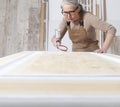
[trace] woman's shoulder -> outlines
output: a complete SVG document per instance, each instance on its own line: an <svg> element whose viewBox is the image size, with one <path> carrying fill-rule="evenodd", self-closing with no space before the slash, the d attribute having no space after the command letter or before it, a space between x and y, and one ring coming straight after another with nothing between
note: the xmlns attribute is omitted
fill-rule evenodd
<svg viewBox="0 0 120 107"><path fill-rule="evenodd" d="M96 15L95 15L90 12L85 12L84 14L84 18L88 18L89 19L93 17L96 17Z"/></svg>
<svg viewBox="0 0 120 107"><path fill-rule="evenodd" d="M86 12L84 15L84 19L86 22L93 23L100 20L100 18L93 14L89 12Z"/></svg>
<svg viewBox="0 0 120 107"><path fill-rule="evenodd" d="M67 25L66 23L67 23L66 19L63 17L60 22L59 24L59 28L62 29L66 29Z"/></svg>

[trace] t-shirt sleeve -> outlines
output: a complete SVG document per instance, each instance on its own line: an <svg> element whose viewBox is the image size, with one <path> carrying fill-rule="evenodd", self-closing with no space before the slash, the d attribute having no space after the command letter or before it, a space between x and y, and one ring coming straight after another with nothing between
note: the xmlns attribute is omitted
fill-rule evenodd
<svg viewBox="0 0 120 107"><path fill-rule="evenodd" d="M115 35L116 31L116 28L112 25L106 22L101 20L101 19L96 16L92 14L89 14L89 19L87 19L90 23L90 25L96 29L98 29L106 33L111 33L109 34Z"/></svg>

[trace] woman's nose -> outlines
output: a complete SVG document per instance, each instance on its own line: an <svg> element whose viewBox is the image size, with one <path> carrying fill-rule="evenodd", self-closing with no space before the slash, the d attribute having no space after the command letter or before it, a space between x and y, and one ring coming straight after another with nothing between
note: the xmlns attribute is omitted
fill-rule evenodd
<svg viewBox="0 0 120 107"><path fill-rule="evenodd" d="M71 14L67 14L67 18L70 19L71 19Z"/></svg>

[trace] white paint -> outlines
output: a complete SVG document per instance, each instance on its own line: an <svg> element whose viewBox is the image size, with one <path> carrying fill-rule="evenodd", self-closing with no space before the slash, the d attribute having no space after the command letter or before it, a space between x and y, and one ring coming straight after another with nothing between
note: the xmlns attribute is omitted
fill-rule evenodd
<svg viewBox="0 0 120 107"><path fill-rule="evenodd" d="M52 82L57 82L55 83L59 82L59 83L63 82L67 82L69 83L74 82L78 82L78 83L82 81L90 82L97 81L95 82L100 81L102 82L103 81L111 82L109 81L115 82L120 81L120 75L103 75L91 74L93 75L87 74L82 75L84 74L23 74L21 71L21 74L17 74L13 75L12 73L7 75L7 74L0 76L0 80L8 80L13 81L11 80L18 81L22 81L20 82L25 81L29 82L31 81L33 82L37 80L38 81L40 81L49 82L47 83Z"/></svg>
<svg viewBox="0 0 120 107"><path fill-rule="evenodd" d="M119 3L120 5L120 0L114 0L116 1L110 0L106 0L106 4L107 10L106 8L107 12L106 11L107 15L107 22L112 24L116 27L117 31L116 36L120 36L120 14L119 13L120 7Z"/></svg>
<svg viewBox="0 0 120 107"><path fill-rule="evenodd" d="M32 51L34 52L29 52L24 55L22 55L16 58L12 59L11 59L5 63L0 65L0 75L3 75L9 72L10 69L13 69L17 66L21 64L25 61L29 59L35 55L39 54L43 54L42 53L35 51L37 52ZM31 63L32 63L32 62L31 61Z"/></svg>
<svg viewBox="0 0 120 107"><path fill-rule="evenodd" d="M100 57L105 59L106 60L110 60L111 62L120 63L120 60L119 59L114 57L114 59L112 56L108 56L104 54L100 54L92 53L92 54Z"/></svg>

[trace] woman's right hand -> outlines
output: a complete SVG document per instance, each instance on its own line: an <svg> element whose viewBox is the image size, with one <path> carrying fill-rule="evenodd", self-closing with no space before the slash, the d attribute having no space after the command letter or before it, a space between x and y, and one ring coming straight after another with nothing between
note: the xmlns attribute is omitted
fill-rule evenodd
<svg viewBox="0 0 120 107"><path fill-rule="evenodd" d="M60 40L59 42L56 38L56 36L53 36L51 40L51 41L53 45L53 46L58 47L60 44Z"/></svg>

